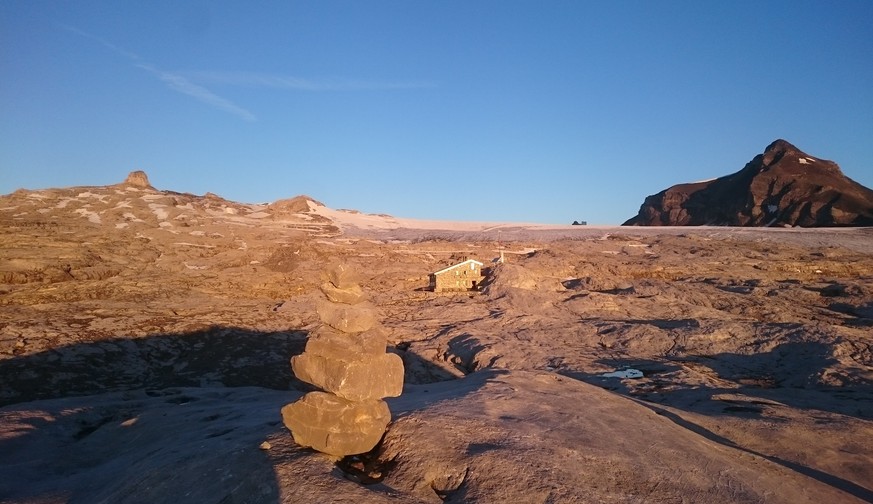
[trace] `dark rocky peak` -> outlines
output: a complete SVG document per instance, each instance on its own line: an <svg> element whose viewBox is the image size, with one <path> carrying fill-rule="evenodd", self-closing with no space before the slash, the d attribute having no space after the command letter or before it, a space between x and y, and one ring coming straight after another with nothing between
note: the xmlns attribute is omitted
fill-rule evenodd
<svg viewBox="0 0 873 504"><path fill-rule="evenodd" d="M769 145L768 145L763 154L761 161L764 167L768 167L779 161L787 155L790 155L797 158L808 156L790 143L782 139L778 139Z"/></svg>
<svg viewBox="0 0 873 504"><path fill-rule="evenodd" d="M743 226L873 226L873 191L846 177L835 162L810 156L782 138L768 145L763 153L757 155L738 172L705 182L689 184L679 184L646 198L637 216L627 220L626 225L718 225Z"/></svg>
<svg viewBox="0 0 873 504"><path fill-rule="evenodd" d="M764 153L767 154L772 152L779 153L783 153L783 154L788 152L797 153L805 155L802 151L795 146L789 142L783 139L777 139L771 143L765 148Z"/></svg>
<svg viewBox="0 0 873 504"><path fill-rule="evenodd" d="M758 155L745 168L753 168L757 171L767 171L776 167L783 167L796 173L819 172L829 172L842 175L839 166L834 162L813 157L807 154L786 140L778 139L767 146L763 153Z"/></svg>

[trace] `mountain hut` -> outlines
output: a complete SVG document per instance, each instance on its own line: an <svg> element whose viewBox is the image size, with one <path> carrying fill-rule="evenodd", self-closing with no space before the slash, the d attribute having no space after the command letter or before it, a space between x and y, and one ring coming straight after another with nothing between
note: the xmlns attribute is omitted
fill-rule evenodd
<svg viewBox="0 0 873 504"><path fill-rule="evenodd" d="M429 287L434 292L478 290L480 284L483 279L482 272L483 263L473 259L469 259L435 272L429 275Z"/></svg>

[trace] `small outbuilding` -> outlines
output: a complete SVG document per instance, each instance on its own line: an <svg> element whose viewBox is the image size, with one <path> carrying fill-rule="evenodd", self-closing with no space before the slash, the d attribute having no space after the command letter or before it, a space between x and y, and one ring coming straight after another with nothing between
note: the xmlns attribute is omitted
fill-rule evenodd
<svg viewBox="0 0 873 504"><path fill-rule="evenodd" d="M469 259L459 263L445 268L429 275L429 287L433 292L478 290L483 278L482 271L483 263L473 259Z"/></svg>

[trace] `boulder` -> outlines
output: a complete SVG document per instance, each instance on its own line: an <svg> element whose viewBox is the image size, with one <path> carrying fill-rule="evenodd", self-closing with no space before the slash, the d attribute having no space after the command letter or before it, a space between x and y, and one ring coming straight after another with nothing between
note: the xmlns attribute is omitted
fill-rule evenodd
<svg viewBox="0 0 873 504"><path fill-rule="evenodd" d="M356 305L348 305L326 302L318 303L316 310L322 322L339 331L349 333L364 332L376 326L378 318L378 310L370 303L360 303Z"/></svg>
<svg viewBox="0 0 873 504"><path fill-rule="evenodd" d="M305 347L305 353L328 357L350 360L385 354L387 345L387 336L381 328L375 327L367 331L356 333L342 333L328 326L322 326L314 331L310 336Z"/></svg>
<svg viewBox="0 0 873 504"><path fill-rule="evenodd" d="M281 411L284 424L291 432L296 443L336 457L359 454L370 451L380 440L391 418L389 409L385 401L377 400L354 402L323 392L310 392L299 400L283 407Z"/></svg>
<svg viewBox="0 0 873 504"><path fill-rule="evenodd" d="M296 378L350 401L365 401L387 397L398 397L403 389L404 370L402 359L396 354L384 353L378 356L368 356L364 359L349 360L321 356L306 352L291 359L291 365Z"/></svg>

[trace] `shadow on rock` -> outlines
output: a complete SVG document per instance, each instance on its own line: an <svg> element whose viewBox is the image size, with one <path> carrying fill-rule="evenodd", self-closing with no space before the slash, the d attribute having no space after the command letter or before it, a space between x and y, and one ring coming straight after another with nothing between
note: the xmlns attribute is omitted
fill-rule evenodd
<svg viewBox="0 0 873 504"><path fill-rule="evenodd" d="M437 365L433 362L419 355L411 348L409 343L399 343L392 349L388 350L397 354L402 358L404 366L404 384L425 384L457 379L459 376L450 372L446 369Z"/></svg>
<svg viewBox="0 0 873 504"><path fill-rule="evenodd" d="M487 348L479 339L468 334L462 334L451 339L448 343L448 349L445 353L444 358L453 364L461 373L468 374L474 372L480 367L480 363L477 358L478 354Z"/></svg>
<svg viewBox="0 0 873 504"><path fill-rule="evenodd" d="M635 389L632 385L635 379L621 379L620 377L623 372L629 371L635 376L634 370L639 372L648 384L652 384L651 388L661 390L662 377L682 369L678 365L664 361L641 359L630 359L610 358L608 359L601 359L596 362L614 370L612 373L594 374L585 373L564 369L556 370L559 374L604 388L625 395L632 395Z"/></svg>
<svg viewBox="0 0 873 504"><path fill-rule="evenodd" d="M836 488L867 502L873 502L873 491L851 481L797 462L783 459L777 456L769 455L744 447L697 424L689 421L676 414L643 401L636 401L640 404L650 409L657 414L663 416L674 423L718 444L742 451L770 461L832 487Z"/></svg>
<svg viewBox="0 0 873 504"><path fill-rule="evenodd" d="M785 388L798 389L815 388L821 386L821 378L826 369L838 362L831 356L832 346L819 342L791 342L778 345L768 352L749 354L727 353L716 354L709 357L697 357L696 361L711 369L722 379L737 383L747 389L764 389Z"/></svg>
<svg viewBox="0 0 873 504"><path fill-rule="evenodd" d="M0 406L32 400L95 394L114 391L176 387L231 387L254 386L280 390L300 389L303 385L292 373L288 359L303 352L307 335L306 331L263 332L231 327L214 327L200 331L177 334L160 334L139 338L119 338L68 345L30 355L13 357L0 361Z"/></svg>
<svg viewBox="0 0 873 504"><path fill-rule="evenodd" d="M853 317L842 322L848 326L863 327L869 327L873 326L873 302L857 305L841 302L830 304L827 309Z"/></svg>
<svg viewBox="0 0 873 504"><path fill-rule="evenodd" d="M847 376L839 376L828 370L838 361L832 356L833 346L820 342L792 342L779 345L767 352L752 354L724 353L705 356L677 357L663 360L611 359L597 361L617 370L636 369L643 373L642 379L619 379L565 370L562 374L627 395L707 415L762 412L765 404L775 402L803 410L821 410L862 419L873 419L873 384ZM708 382L709 386L688 386L671 375L683 369ZM728 401L709 399L720 394L740 394L752 398L747 404L732 404ZM842 381L842 385L834 385L834 381Z"/></svg>
<svg viewBox="0 0 873 504"><path fill-rule="evenodd" d="M0 442L0 502L165 502L169 501L214 503L231 502L277 503L280 494L273 463L259 446L265 438L283 434L278 410L281 404L299 394L248 387L218 389L194 388L165 389L158 394L133 391L103 394L98 396L63 398L0 408L2 436ZM208 477L209 485L198 484Z"/></svg>
<svg viewBox="0 0 873 504"><path fill-rule="evenodd" d="M712 392L732 392L784 404L801 409L821 410L862 419L873 419L873 384L851 375L846 371L835 371L831 369L839 362L833 357L833 346L820 342L792 342L779 345L767 352L748 355L732 353L723 353L705 357L692 357L685 361L709 368L720 379L737 384L739 388Z"/></svg>
<svg viewBox="0 0 873 504"><path fill-rule="evenodd" d="M638 378L607 378L602 375L565 371L561 374L602 387L629 398L678 425L698 434L711 441L761 457L866 501L873 502L873 491L848 478L844 478L801 462L762 453L718 434L678 412L682 411L709 417L741 416L748 418L761 418L771 423L782 421L779 414L767 414L788 406L814 417L820 410L869 421L873 416L873 384L866 382L848 382L840 386L826 383L823 379L836 362L832 346L818 342L792 342L779 345L769 351L750 355L730 353L659 360L612 359L599 361L617 370L639 370L643 375ZM687 372L710 385L683 383L679 376Z"/></svg>
<svg viewBox="0 0 873 504"><path fill-rule="evenodd" d="M501 376L506 375L508 370L493 369L484 369L456 379L422 384L407 383L401 396L393 398L386 398L393 415L395 421L411 413L425 408L433 404L447 400L456 400L474 392L485 386L488 382L499 380Z"/></svg>

